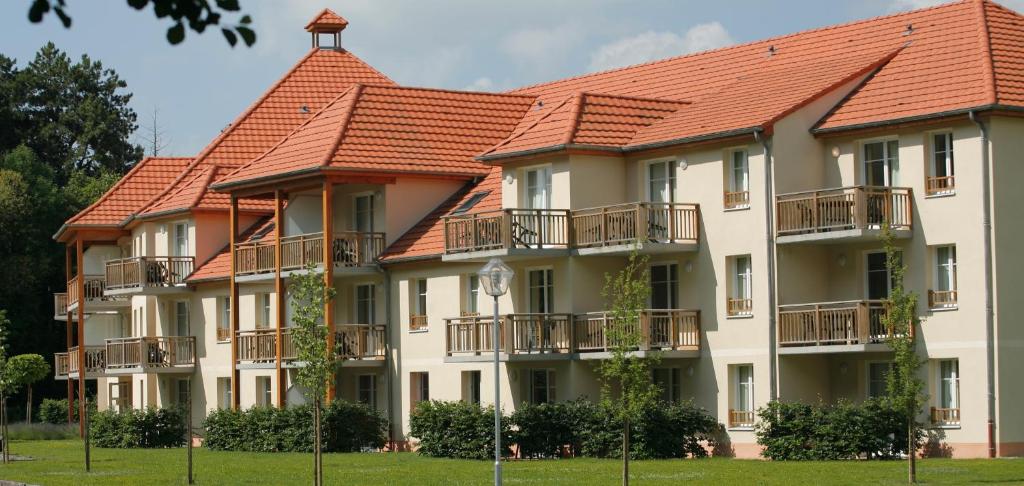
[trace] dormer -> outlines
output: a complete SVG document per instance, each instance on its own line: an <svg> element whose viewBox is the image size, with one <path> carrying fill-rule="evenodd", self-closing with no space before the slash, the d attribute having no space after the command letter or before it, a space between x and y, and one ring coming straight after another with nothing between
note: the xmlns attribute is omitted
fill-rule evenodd
<svg viewBox="0 0 1024 486"><path fill-rule="evenodd" d="M311 33L312 43L312 48L341 50L340 32L348 26L348 21L329 9L324 9L305 26L306 31Z"/></svg>

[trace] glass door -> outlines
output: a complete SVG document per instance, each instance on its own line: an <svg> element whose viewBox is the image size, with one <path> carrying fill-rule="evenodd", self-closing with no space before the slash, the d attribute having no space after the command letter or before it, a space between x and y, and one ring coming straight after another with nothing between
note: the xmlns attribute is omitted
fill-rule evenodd
<svg viewBox="0 0 1024 486"><path fill-rule="evenodd" d="M670 239L670 219L672 215L672 207L671 203L675 202L676 182L675 173L673 169L674 161L662 161L649 164L648 169L648 193L651 204L648 210L647 221L648 228L646 237L653 241L664 241Z"/></svg>

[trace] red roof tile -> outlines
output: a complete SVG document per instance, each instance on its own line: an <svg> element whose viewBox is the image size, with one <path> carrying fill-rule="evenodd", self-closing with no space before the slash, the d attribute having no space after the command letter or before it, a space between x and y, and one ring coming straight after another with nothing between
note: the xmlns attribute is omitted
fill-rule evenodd
<svg viewBox="0 0 1024 486"><path fill-rule="evenodd" d="M987 33L989 38L996 103L1015 106L1024 106L1024 16L991 2L984 3L988 29Z"/></svg>
<svg viewBox="0 0 1024 486"><path fill-rule="evenodd" d="M188 283L196 283L230 278L231 253L229 244L211 258L202 264L186 279ZM272 217L266 217L257 221L239 236L238 242L246 242L262 240L273 240L276 234L276 230Z"/></svg>
<svg viewBox="0 0 1024 486"><path fill-rule="evenodd" d="M348 25L348 21L328 8L325 8L312 20L306 25L305 29L310 32L315 30L326 31L338 31L342 30Z"/></svg>
<svg viewBox="0 0 1024 486"><path fill-rule="evenodd" d="M228 176L218 180L217 185L236 185L290 173L330 170L370 171L380 173L414 173L471 177L487 175L489 168L474 159L475 155L507 137L532 104L534 96L521 95L457 92L444 90L373 85L357 85L336 98L309 120L264 154Z"/></svg>
<svg viewBox="0 0 1024 486"><path fill-rule="evenodd" d="M80 225L101 225L116 226L122 223L180 175L182 171L193 159L186 157L147 157L138 163L101 197L97 201L68 220L65 224L69 226Z"/></svg>

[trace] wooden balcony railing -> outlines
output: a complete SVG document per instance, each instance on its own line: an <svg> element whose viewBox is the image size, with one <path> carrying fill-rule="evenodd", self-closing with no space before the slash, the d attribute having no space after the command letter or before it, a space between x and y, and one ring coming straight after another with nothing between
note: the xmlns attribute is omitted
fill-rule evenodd
<svg viewBox="0 0 1024 486"><path fill-rule="evenodd" d="M636 242L695 243L699 240L699 206L695 204L641 202L572 211L573 246L580 248L627 244Z"/></svg>
<svg viewBox="0 0 1024 486"><path fill-rule="evenodd" d="M910 229L912 225L912 193L910 188L898 188L871 186L857 186L786 194L776 196L777 226L777 234L781 236L842 230L878 227L887 221L892 229Z"/></svg>
<svg viewBox="0 0 1024 486"><path fill-rule="evenodd" d="M932 195L952 193L955 189L955 181L954 176L943 176L939 177L933 176L929 176L926 180L926 195Z"/></svg>
<svg viewBox="0 0 1024 486"><path fill-rule="evenodd" d="M930 415L932 423L938 425L959 425L961 421L960 418L960 408L943 408L931 407L930 411Z"/></svg>
<svg viewBox="0 0 1024 486"><path fill-rule="evenodd" d="M385 326L379 325L350 324L336 326L336 344L339 348L339 359L366 359L383 358L385 354L385 347L386 333Z"/></svg>
<svg viewBox="0 0 1024 486"><path fill-rule="evenodd" d="M749 191L739 191L735 192L725 192L723 203L725 209L731 209L747 207L749 206Z"/></svg>
<svg viewBox="0 0 1024 486"><path fill-rule="evenodd" d="M88 301L96 301L105 300L104 292L106 287L104 276L100 275L86 275L84 278L84 298ZM80 302L78 286L78 281L81 276L75 276L70 279L67 284L67 305L75 305Z"/></svg>
<svg viewBox="0 0 1024 486"><path fill-rule="evenodd" d="M55 378L67 378L69 371L69 354L66 352L62 353L55 353L55 367L54 365Z"/></svg>
<svg viewBox="0 0 1024 486"><path fill-rule="evenodd" d="M54 293L54 317L59 319L63 319L67 317L68 310L68 295L65 291L65 293Z"/></svg>
<svg viewBox="0 0 1024 486"><path fill-rule="evenodd" d="M106 364L106 350L104 345L85 345L85 373L101 373L105 370ZM68 349L68 373L79 373L80 365L78 352L79 348L78 345Z"/></svg>
<svg viewBox="0 0 1024 486"><path fill-rule="evenodd" d="M161 336L157 337L137 337L106 339L106 369L149 367L187 367L196 365L196 341L194 336Z"/></svg>
<svg viewBox="0 0 1024 486"><path fill-rule="evenodd" d="M506 351L510 353L537 353L570 352L573 346L572 339L572 314L510 314L505 316L505 331L511 334L505 336Z"/></svg>
<svg viewBox="0 0 1024 486"><path fill-rule="evenodd" d="M256 329L254 330L241 330L236 333L237 355L239 362L249 362L253 363L266 362L273 362L276 358L276 329Z"/></svg>
<svg viewBox="0 0 1024 486"><path fill-rule="evenodd" d="M231 337L231 331L229 328L218 325L216 329L216 340L219 342L225 342L230 341Z"/></svg>
<svg viewBox="0 0 1024 486"><path fill-rule="evenodd" d="M449 356L461 354L478 354L488 352L493 352L493 316L471 315L445 319L445 332L446 352ZM499 347L504 348L503 318L499 316Z"/></svg>
<svg viewBox="0 0 1024 486"><path fill-rule="evenodd" d="M700 350L700 327L699 310L641 310L639 316L640 320L622 331L636 333L640 336L636 347L641 350L659 349L664 350ZM597 312L575 316L575 349L580 352L607 351L616 346L615 340L609 336L608 327L615 324L615 318L606 312Z"/></svg>
<svg viewBox="0 0 1024 486"><path fill-rule="evenodd" d="M881 343L894 333L884 324L883 319L886 313L886 305L884 301L847 301L840 302L788 305L779 305L778 340L780 346L798 346Z"/></svg>
<svg viewBox="0 0 1024 486"><path fill-rule="evenodd" d="M957 290L940 291L930 290L928 292L928 302L929 308L936 309L936 308L955 307L958 301L958 294Z"/></svg>
<svg viewBox="0 0 1024 486"><path fill-rule="evenodd" d="M420 330L427 329L428 325L428 317L425 315L410 315L409 320L409 330Z"/></svg>
<svg viewBox="0 0 1024 486"><path fill-rule="evenodd" d="M570 214L569 210L545 209L505 209L500 210L445 217L445 250L447 254L488 250L521 248L528 249L551 248L570 248Z"/></svg>
<svg viewBox="0 0 1024 486"><path fill-rule="evenodd" d="M383 251L385 243L385 234L378 232L361 232L347 231L336 233L333 240L333 260L336 265L352 267L374 264ZM311 233L281 238L282 260L282 270L295 270L304 268L310 265L321 265L323 261L323 233ZM274 241L254 241L235 244L236 274L241 275L275 272Z"/></svg>
<svg viewBox="0 0 1024 486"><path fill-rule="evenodd" d="M165 287L181 285L185 283L185 279L191 274L194 268L194 258L186 256L158 256L154 257L135 257L106 261L106 288L110 290L132 288L157 287Z"/></svg>
<svg viewBox="0 0 1024 486"><path fill-rule="evenodd" d="M726 304L727 315L732 316L750 315L752 312L752 299L748 298L727 298L727 306Z"/></svg>
<svg viewBox="0 0 1024 486"><path fill-rule="evenodd" d="M750 411L729 409L729 427L753 427L755 423L755 411Z"/></svg>
<svg viewBox="0 0 1024 486"><path fill-rule="evenodd" d="M286 361L294 361L297 357L297 352L291 332L291 328L284 328L282 331L282 359Z"/></svg>

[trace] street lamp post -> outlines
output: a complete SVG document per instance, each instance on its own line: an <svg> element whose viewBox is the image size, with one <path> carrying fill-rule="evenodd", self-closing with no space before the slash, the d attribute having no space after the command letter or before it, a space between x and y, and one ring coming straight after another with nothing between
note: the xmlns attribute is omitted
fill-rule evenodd
<svg viewBox="0 0 1024 486"><path fill-rule="evenodd" d="M494 298L492 335L494 382L494 422L495 445L494 456L495 460L494 467L494 486L500 486L502 482L501 467L501 418L500 395L499 364L500 335L498 314L499 310L498 298L508 291L509 284L514 275L514 271L499 258L492 258L478 273L479 280L485 292Z"/></svg>

